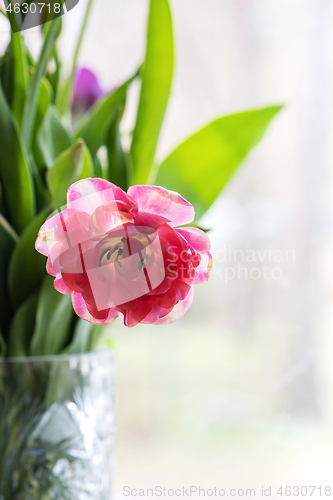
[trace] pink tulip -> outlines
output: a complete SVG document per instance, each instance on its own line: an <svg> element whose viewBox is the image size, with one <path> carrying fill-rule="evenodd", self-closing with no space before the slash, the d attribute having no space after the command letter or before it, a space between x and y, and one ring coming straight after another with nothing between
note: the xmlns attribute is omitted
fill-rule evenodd
<svg viewBox="0 0 333 500"><path fill-rule="evenodd" d="M96 177L79 181L70 187L67 194L67 208L48 219L41 228L36 243L36 249L48 257L46 268L48 273L55 277L54 286L62 294L71 294L74 309L81 318L95 324L109 324L123 313L125 325L131 327L139 323L152 324L168 324L182 317L192 304L193 296L193 285L207 281L212 264L209 239L203 231L193 227L174 228L194 221L194 207L177 193L155 186L136 185L129 188L127 193L108 181Z"/></svg>

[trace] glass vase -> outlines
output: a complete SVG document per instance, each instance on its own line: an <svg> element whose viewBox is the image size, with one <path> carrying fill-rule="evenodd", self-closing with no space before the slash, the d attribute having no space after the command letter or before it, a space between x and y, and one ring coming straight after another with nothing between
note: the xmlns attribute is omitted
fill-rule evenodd
<svg viewBox="0 0 333 500"><path fill-rule="evenodd" d="M111 496L114 441L113 366L113 357L110 351L100 351L81 355L0 359L0 500L109 500Z"/></svg>

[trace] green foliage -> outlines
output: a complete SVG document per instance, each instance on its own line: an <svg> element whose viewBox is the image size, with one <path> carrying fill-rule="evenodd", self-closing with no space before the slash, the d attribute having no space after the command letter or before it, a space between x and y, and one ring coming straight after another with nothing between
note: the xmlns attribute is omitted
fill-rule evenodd
<svg viewBox="0 0 333 500"><path fill-rule="evenodd" d="M28 156L26 151L22 144L21 135L14 117L11 112L1 87L0 85L0 149L1 153L0 170L0 178L4 192L4 198L7 209L10 215L11 223L18 233L22 232L26 226L34 216L35 208L34 190L33 181L29 165Z"/></svg>
<svg viewBox="0 0 333 500"><path fill-rule="evenodd" d="M71 184L75 182L80 178L83 168L83 156L84 142L81 140L66 150L56 159L51 167L46 174L46 183L51 196L52 203L55 209L61 209L66 203L66 193Z"/></svg>
<svg viewBox="0 0 333 500"><path fill-rule="evenodd" d="M103 327L101 325L97 325L91 324L85 321L80 318L77 322L75 328L72 342L69 345L64 351L64 354L82 354L94 350L95 347L103 331Z"/></svg>
<svg viewBox="0 0 333 500"><path fill-rule="evenodd" d="M230 115L217 119L187 139L170 154L160 165L157 177L156 184L181 193L186 198L195 206L197 219L201 217L210 207L252 148L259 142L271 121L282 107L276 106Z"/></svg>
<svg viewBox="0 0 333 500"><path fill-rule="evenodd" d="M63 125L57 109L51 104L41 125L41 127L37 139L40 150L44 160L44 167L50 168L58 156L72 145L73 141L70 134Z"/></svg>
<svg viewBox="0 0 333 500"><path fill-rule="evenodd" d="M0 328L3 337L8 330L11 320L12 313L7 284L7 279L8 269L9 263L14 246L15 242L11 236L1 225L0 228Z"/></svg>
<svg viewBox="0 0 333 500"><path fill-rule="evenodd" d="M174 47L172 18L168 0L150 0L145 61L140 69L117 89L102 98L74 125L69 99L74 71L68 77L64 75L57 47L57 40L61 32L61 17L43 27L43 44L39 55L35 61L25 44L24 37L19 33L13 33L7 48L0 57L0 339L0 356L40 355L66 353L82 353L94 349L103 331L102 327L86 323L74 314L70 297L57 293L53 284L54 278L47 274L45 268L46 259L35 251L35 241L40 227L51 212L65 205L67 189L75 181L89 177L105 177L125 190L133 183L154 182L179 192L193 203L199 218L210 207L250 151L260 140L269 124L280 108L270 107L218 118L181 144L158 167L155 157L159 136L171 91L174 65ZM131 147L126 148L122 139L121 124L127 101L128 90L135 79L141 79L141 90ZM72 64L74 69L87 19L86 15Z"/></svg>
<svg viewBox="0 0 333 500"><path fill-rule="evenodd" d="M51 85L45 77L42 77L40 91L37 105L36 118L34 126L32 150L36 165L41 172L46 163L45 158L43 154L39 145L38 139L41 127L49 108L52 98L52 93L53 93ZM46 154L48 154L48 148L46 143L45 146Z"/></svg>
<svg viewBox="0 0 333 500"><path fill-rule="evenodd" d="M76 131L76 136L84 139L93 157L96 155L100 147L105 144L109 125L115 117L119 108L124 106L126 99L126 94L130 85L137 75L137 73L127 81L120 87L112 93L103 99L93 108L91 112L86 115L78 125Z"/></svg>
<svg viewBox="0 0 333 500"><path fill-rule="evenodd" d="M38 298L38 294L36 291L34 294L30 295L16 312L11 323L9 339L8 354L11 357L21 357L28 356L29 352L29 344L34 331Z"/></svg>
<svg viewBox="0 0 333 500"><path fill-rule="evenodd" d="M83 163L81 173L79 180L92 177L94 176L94 166L92 158L89 150L85 144L84 142L83 145Z"/></svg>
<svg viewBox="0 0 333 500"><path fill-rule="evenodd" d="M15 309L21 305L23 301L27 299L33 292L39 288L43 280L45 273L45 268L46 260L44 256L35 251L34 245L40 228L45 221L50 212L49 208L42 211L32 220L23 233L21 238L16 245L12 253L8 270L8 286L13 307Z"/></svg>
<svg viewBox="0 0 333 500"><path fill-rule="evenodd" d="M41 287L38 301L36 317L36 323L32 339L30 345L30 354L34 356L43 355L50 355L58 353L64 348L70 336L70 329L72 318L71 296L63 295L56 291L53 285L53 277L46 275Z"/></svg>
<svg viewBox="0 0 333 500"><path fill-rule="evenodd" d="M20 33L13 33L11 42L12 46L13 56L13 94L12 111L19 124L21 123L23 112L28 86L29 77L28 72L27 58L23 43L22 38Z"/></svg>
<svg viewBox="0 0 333 500"><path fill-rule="evenodd" d="M138 111L131 149L131 155L134 173L134 184L148 182L153 164L160 131L168 102L173 78L174 54L172 19L168 0L151 1L148 23L146 57L143 69L141 92Z"/></svg>
<svg viewBox="0 0 333 500"><path fill-rule="evenodd" d="M61 17L55 19L49 28L44 40L41 52L28 92L24 107L22 121L22 135L25 143L28 148L31 146L31 142L33 126L36 117L41 81L46 72L48 62L53 50L56 39L59 34L59 29L61 25Z"/></svg>
<svg viewBox="0 0 333 500"><path fill-rule="evenodd" d="M131 174L128 155L125 154L121 142L120 124L122 115L120 107L114 117L110 125L106 141L108 157L108 163L107 178L123 189L126 190L130 182Z"/></svg>
<svg viewBox="0 0 333 500"><path fill-rule="evenodd" d="M17 500L73 500L73 489L57 470L56 465L62 462L82 468L84 467L84 458L75 454L75 444L82 435L82 431L75 419L71 419L72 435L61 439L55 438L54 433L49 435L42 432L50 421L50 417L46 400L34 394L34 389L37 385L44 393L52 380L52 373L48 373L47 366L41 366L39 374L37 365L34 365L34 374L27 373L27 365L17 363L15 374L21 380L25 374L30 380L31 389L24 392L14 387L8 386L8 378L5 377L5 388L0 393L0 490L2 499ZM79 387L76 391L76 398L83 398L83 390ZM12 376L10 382L16 377ZM44 376L42 381L40 375ZM70 396L74 399L74 395Z"/></svg>
<svg viewBox="0 0 333 500"><path fill-rule="evenodd" d="M8 103L11 107L13 91L13 86L12 82L13 78L13 65L14 63L12 55L12 47L11 43L9 43L6 50L1 59L0 72L0 77L2 88Z"/></svg>
<svg viewBox="0 0 333 500"><path fill-rule="evenodd" d="M4 357L6 355L7 347L6 343L0 329L0 357Z"/></svg>

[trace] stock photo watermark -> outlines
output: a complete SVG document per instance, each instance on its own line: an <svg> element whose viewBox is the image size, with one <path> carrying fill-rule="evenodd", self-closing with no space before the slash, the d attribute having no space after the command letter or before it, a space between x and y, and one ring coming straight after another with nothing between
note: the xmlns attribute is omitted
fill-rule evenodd
<svg viewBox="0 0 333 500"><path fill-rule="evenodd" d="M17 32L24 31L31 28L43 25L48 22L64 15L78 5L80 0L51 0L44 2L40 1L22 0L3 0L5 12L10 21L12 32Z"/></svg>
<svg viewBox="0 0 333 500"><path fill-rule="evenodd" d="M262 249L240 249L234 248L230 245L225 245L214 252L214 265L211 272L211 278L221 280L226 284L236 280L269 280L278 281L282 279L286 265L296 263L296 252L292 249L279 249L269 245Z"/></svg>
<svg viewBox="0 0 333 500"><path fill-rule="evenodd" d="M130 486L124 486L121 494L125 497L180 497L184 498L189 497L199 498L216 497L253 497L291 497L307 497L309 498L328 497L332 496L333 491L331 486L300 485L290 486L280 486L276 487L270 486L262 486L255 488L230 488L216 487L206 488L199 486L191 485L172 488L159 485L152 488L133 488Z"/></svg>

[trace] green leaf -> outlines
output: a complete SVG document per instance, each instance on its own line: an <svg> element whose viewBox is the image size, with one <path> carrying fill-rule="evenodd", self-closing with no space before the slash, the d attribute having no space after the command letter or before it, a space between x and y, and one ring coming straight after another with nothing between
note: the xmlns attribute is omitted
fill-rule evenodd
<svg viewBox="0 0 333 500"><path fill-rule="evenodd" d="M0 330L0 358L5 356L5 355L7 351L7 345L5 341L3 335L2 337L1 328Z"/></svg>
<svg viewBox="0 0 333 500"><path fill-rule="evenodd" d="M43 355L52 355L59 354L67 343L70 336L71 325L74 315L71 299L71 295L62 295L57 292L60 296L59 304L55 309L52 318L45 334L44 350Z"/></svg>
<svg viewBox="0 0 333 500"><path fill-rule="evenodd" d="M14 229L3 215L0 212L0 226L4 229L7 234L7 236L10 236L11 240L16 243L21 239Z"/></svg>
<svg viewBox="0 0 333 500"><path fill-rule="evenodd" d="M15 33L19 31L19 24L20 24L19 20L19 16L16 16L13 8L11 7L10 6L10 10L6 10L6 15L7 15L10 22L12 33ZM12 2L12 0L9 1Z"/></svg>
<svg viewBox="0 0 333 500"><path fill-rule="evenodd" d="M14 242L12 238L1 225L0 228L0 328L4 336L7 336L8 328L10 323L11 315L11 307L9 299L9 295L7 285L7 279L8 267L11 254L14 247Z"/></svg>
<svg viewBox="0 0 333 500"><path fill-rule="evenodd" d="M84 143L83 150L83 164L81 174L78 180L89 178L94 176L94 166L92 158L89 150L85 144Z"/></svg>
<svg viewBox="0 0 333 500"><path fill-rule="evenodd" d="M35 121L37 110L38 98L40 90L41 80L44 75L50 55L51 54L57 37L59 33L59 29L61 25L61 17L58 17L49 24L49 28L45 37L40 56L29 89L24 108L22 122L22 134L25 145L30 148L32 137L33 125Z"/></svg>
<svg viewBox="0 0 333 500"><path fill-rule="evenodd" d="M35 183L35 194L36 212L38 213L50 204L50 197L48 192L46 188L40 172L39 171L33 155L31 152L30 157L30 163Z"/></svg>
<svg viewBox="0 0 333 500"><path fill-rule="evenodd" d="M172 84L174 64L174 50L172 20L168 0L150 0L150 12L148 21L146 57L143 71L141 92L136 124L133 135L131 154L134 172L134 183L146 183L149 178L154 161L155 153L162 124L168 102Z"/></svg>
<svg viewBox="0 0 333 500"><path fill-rule="evenodd" d="M104 333L107 328L107 326L106 325L102 325L94 324L93 327L90 338L90 344L89 342L88 352L90 352L94 350L99 344Z"/></svg>
<svg viewBox="0 0 333 500"><path fill-rule="evenodd" d="M10 327L8 347L8 355L11 357L27 356L30 341L35 327L36 313L38 298L38 293L36 292L28 298L21 306L15 314Z"/></svg>
<svg viewBox="0 0 333 500"><path fill-rule="evenodd" d="M46 182L51 195L54 208L59 209L66 204L66 200L67 190L71 184L79 179L82 171L84 154L83 155L84 147L84 142L80 140L61 154L55 161L52 167L46 172Z"/></svg>
<svg viewBox="0 0 333 500"><path fill-rule="evenodd" d="M26 299L32 293L40 287L46 272L45 269L46 261L45 256L38 253L35 249L35 242L40 228L50 213L50 209L45 209L33 219L23 233L20 241L16 244L10 260L8 276L8 284L11 298L14 308L18 308Z"/></svg>
<svg viewBox="0 0 333 500"><path fill-rule="evenodd" d="M38 100L36 118L34 127L33 138L33 148L32 146L34 156L38 169L41 170L46 164L43 154L41 151L38 140L38 134L50 104L52 97L52 89L51 85L47 79L43 76L41 83L40 91Z"/></svg>
<svg viewBox="0 0 333 500"><path fill-rule="evenodd" d="M186 140L171 153L161 164L156 180L156 184L181 193L186 198L193 204L196 210L196 218L199 219L210 207L250 151L261 139L271 121L280 110L282 106L273 106L266 108L248 111L227 116L217 119Z"/></svg>
<svg viewBox="0 0 333 500"><path fill-rule="evenodd" d="M43 154L39 146L38 136L41 125L45 117L51 101L52 95L52 89L50 84L44 76L41 80L40 90L38 98L35 123L34 124L34 129L32 135L32 149L30 152L30 164L35 182L35 190L37 211L39 211L49 204L49 195L46 189L44 181L43 181L46 164Z"/></svg>
<svg viewBox="0 0 333 500"><path fill-rule="evenodd" d="M36 63L30 51L26 45L25 48L27 60L27 62L30 67L29 71L31 71L32 68L35 68L36 64Z"/></svg>
<svg viewBox="0 0 333 500"><path fill-rule="evenodd" d="M121 119L121 108L116 113L114 118L111 123L109 129L106 142L108 155L108 167L106 177L107 179L123 189L123 190L127 190L129 186L129 180L130 178L128 160L123 150L121 142L121 136L119 128Z"/></svg>
<svg viewBox="0 0 333 500"><path fill-rule="evenodd" d="M199 224L199 223L195 221L191 222L191 223L180 226L177 227L182 228L193 227L199 229L204 232L207 233L209 233L211 230L211 228L205 228L200 225Z"/></svg>
<svg viewBox="0 0 333 500"><path fill-rule="evenodd" d="M97 177L104 178L104 174L102 164L98 156L95 156L93 160L94 168L94 177Z"/></svg>
<svg viewBox="0 0 333 500"><path fill-rule="evenodd" d="M90 17L91 8L93 4L93 0L88 0L87 6L85 10L85 13L77 41L72 62L72 68L69 76L60 90L57 100L58 109L60 110L61 114L64 114L69 106L69 105L74 77L77 66L78 59L82 44L88 21Z"/></svg>
<svg viewBox="0 0 333 500"><path fill-rule="evenodd" d="M23 38L19 32L13 33L12 31L11 37L13 64L13 90L12 111L18 123L21 124L24 106L27 94L29 80L27 60Z"/></svg>
<svg viewBox="0 0 333 500"><path fill-rule="evenodd" d="M90 348L90 344L91 336L93 329L94 325L80 318L79 318L76 324L72 341L69 345L64 351L63 354L81 354L87 352L89 352Z"/></svg>
<svg viewBox="0 0 333 500"><path fill-rule="evenodd" d="M13 79L13 63L12 50L12 46L11 41L7 47L5 52L1 58L0 75L2 88L8 104L11 106L13 93L13 87L12 83Z"/></svg>
<svg viewBox="0 0 333 500"><path fill-rule="evenodd" d="M40 291L38 304L37 308L36 323L30 346L30 355L51 355L59 353L67 343L69 338L71 322L74 314L71 302L71 296L62 294L56 291L53 284L54 277L46 275L44 279L43 284Z"/></svg>
<svg viewBox="0 0 333 500"><path fill-rule="evenodd" d="M43 156L45 165L50 168L58 156L72 145L73 141L66 129L63 125L58 110L52 105L48 110L39 132L38 139L40 150Z"/></svg>
<svg viewBox="0 0 333 500"><path fill-rule="evenodd" d="M18 233L20 234L33 217L35 210L35 204L33 182L26 153L21 141L20 134L16 122L13 118L0 85L0 149L1 153L0 170L0 176L4 191L5 201L10 217L10 221Z"/></svg>
<svg viewBox="0 0 333 500"><path fill-rule="evenodd" d="M55 103L57 98L58 90L60 82L61 70L61 64L59 60L57 48L56 47L54 48L53 57L55 65L55 70L52 72L47 70L46 77L52 88L52 102Z"/></svg>
<svg viewBox="0 0 333 500"><path fill-rule="evenodd" d="M76 130L76 137L80 137L84 139L91 153L92 157L94 157L101 146L105 144L108 129L119 107L124 105L128 88L134 79L138 76L138 72L120 87L115 91L97 103L95 107L89 113L88 112L78 124Z"/></svg>

